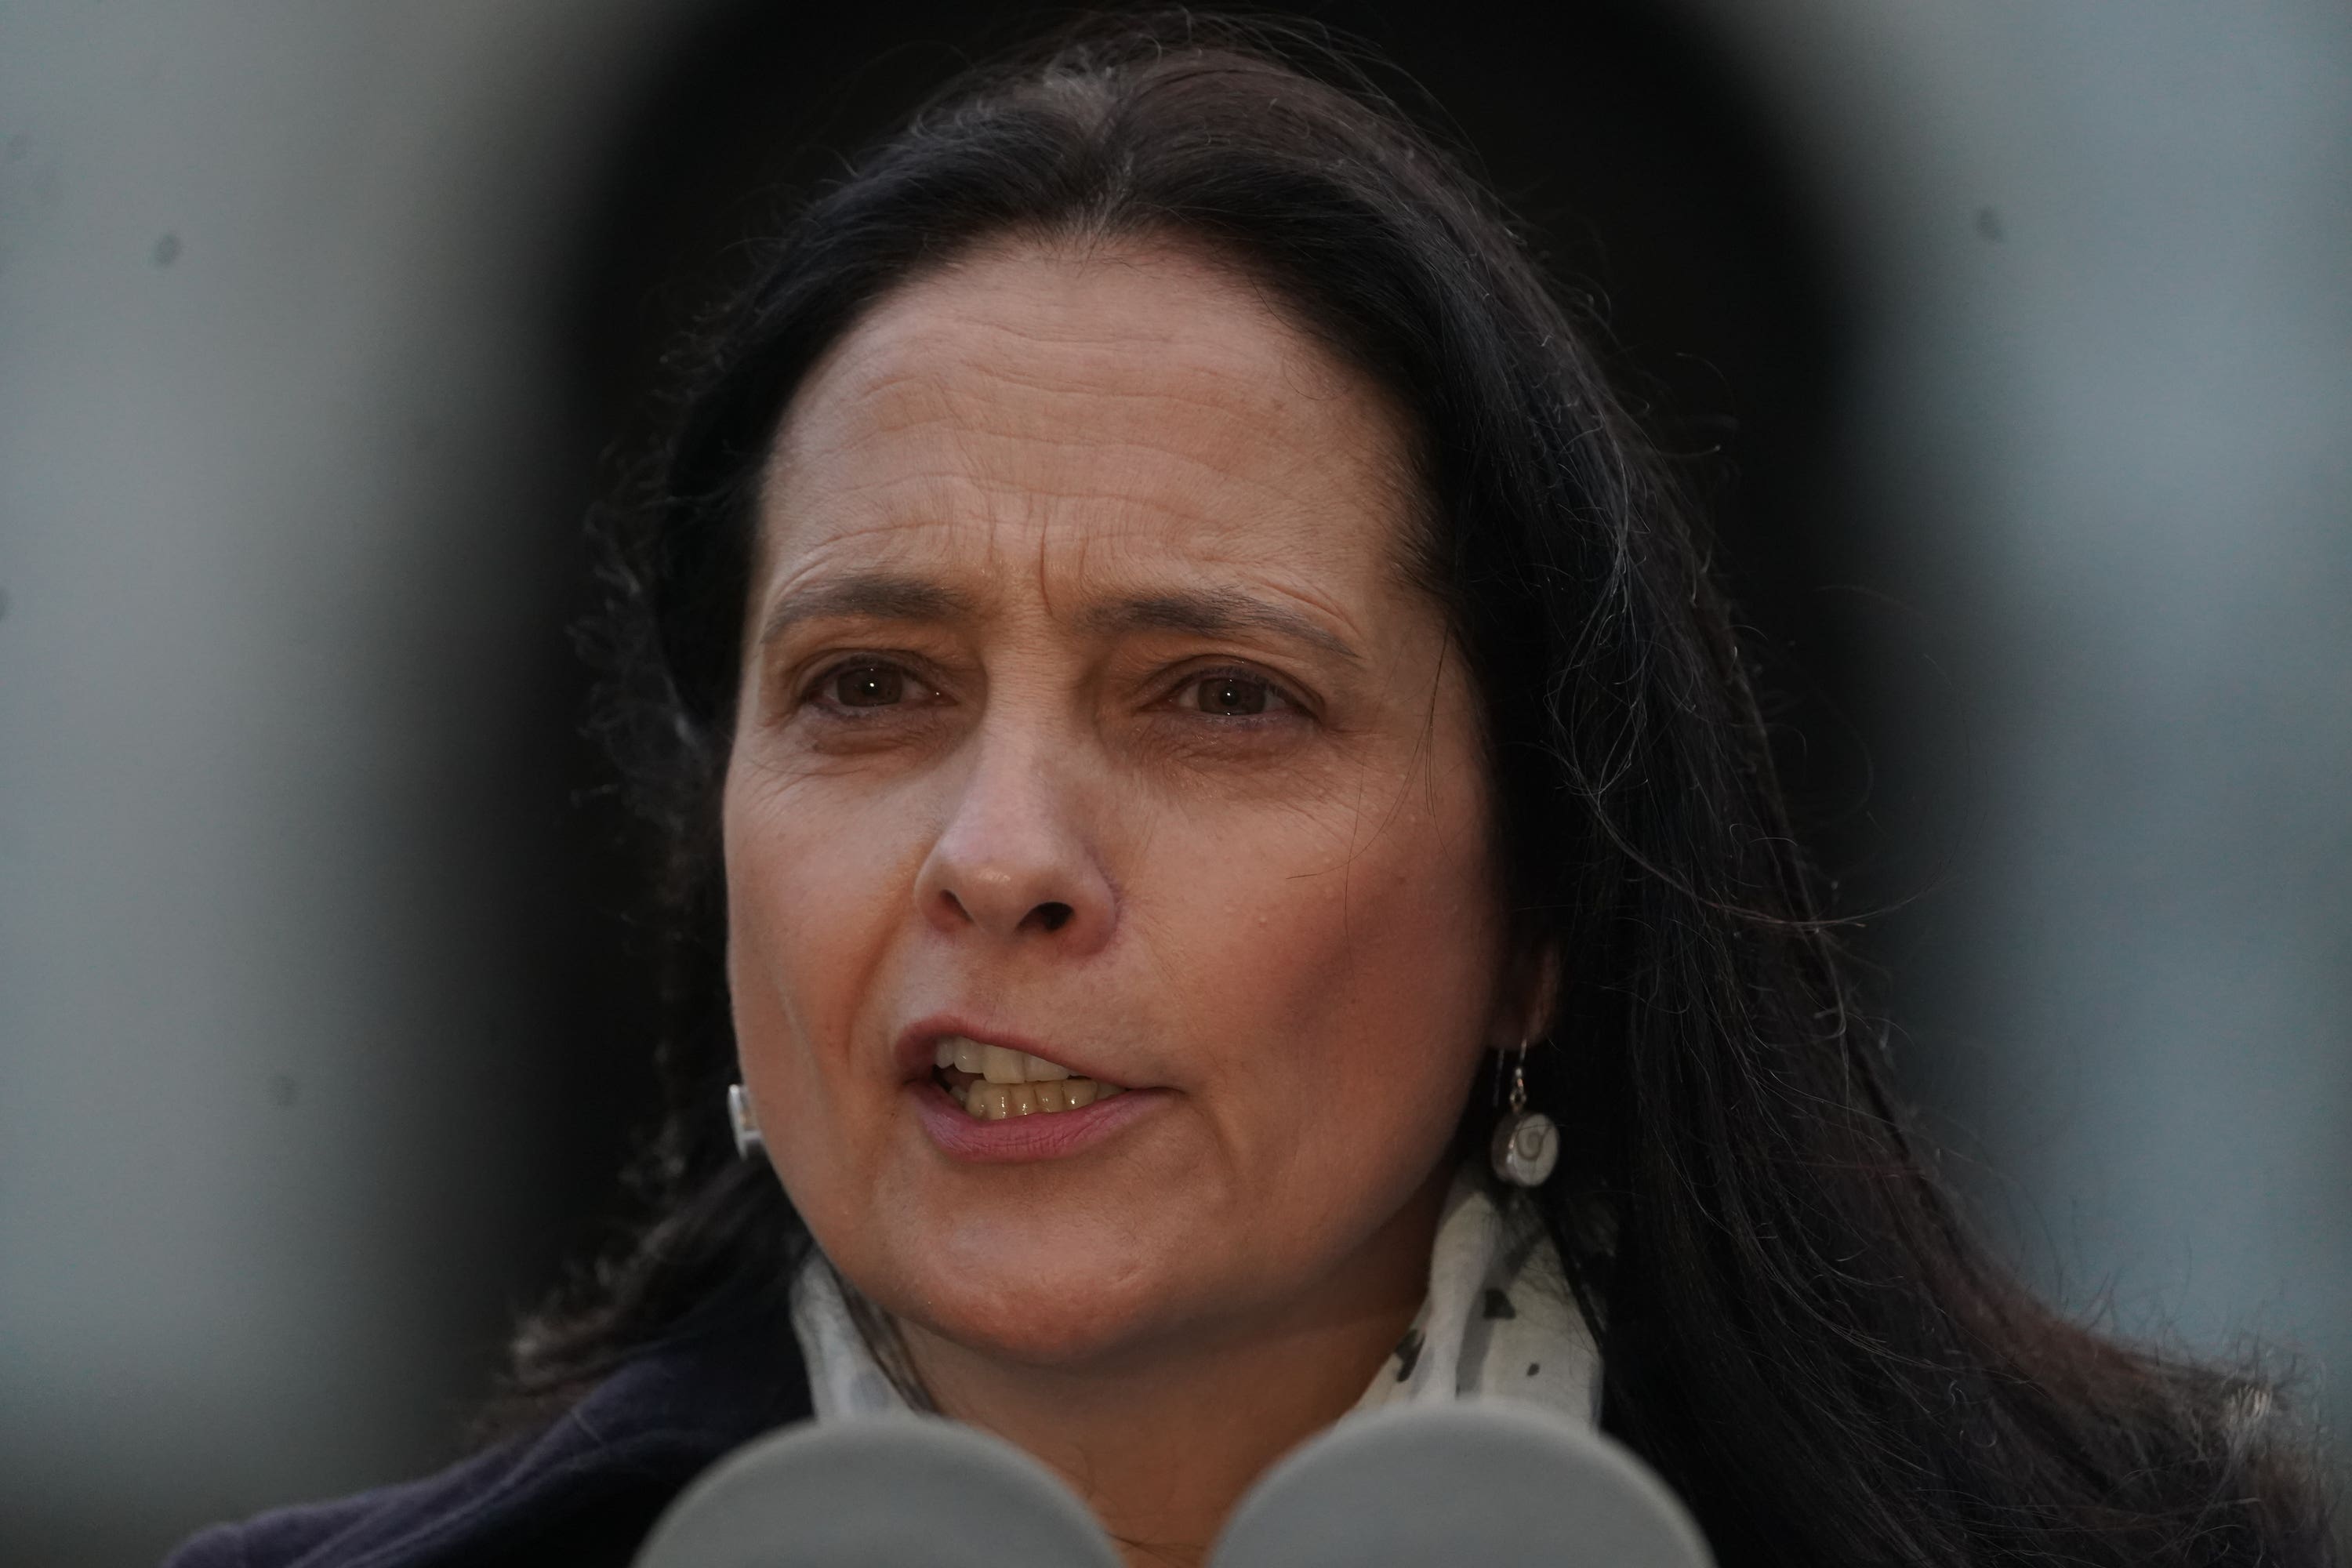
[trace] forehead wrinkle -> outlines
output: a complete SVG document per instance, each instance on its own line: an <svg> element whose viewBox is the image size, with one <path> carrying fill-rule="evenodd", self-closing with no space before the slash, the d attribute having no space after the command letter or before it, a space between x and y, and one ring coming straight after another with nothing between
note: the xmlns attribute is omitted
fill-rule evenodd
<svg viewBox="0 0 2352 1568"><path fill-rule="evenodd" d="M1009 549L1027 556L1046 617L1060 620L1055 602L1068 592L1074 627L1097 636L1160 629L1213 637L1241 631L1267 632L1315 647L1360 668L1375 640L1346 605L1310 587L1319 552L1257 551L1254 530L1216 514L1171 505L1166 498L1105 495L1098 487L1065 490L968 475L898 473L841 492L857 504L772 519L764 532L800 557L769 593L778 602L792 596L796 582L835 571L845 556L863 563L887 559L914 575L940 572L977 577L992 601L1004 585ZM809 615L772 612L760 636L763 641ZM961 605L930 606L939 616L975 611L981 599L968 593ZM1346 559L1329 559L1324 567L1345 575Z"/></svg>
<svg viewBox="0 0 2352 1568"><path fill-rule="evenodd" d="M1151 332L1152 312L1108 320L1091 306L1083 279L1040 289L1034 277L987 268L1056 268L1055 258L1012 247L910 285L894 303L966 285L978 300L906 310L888 302L854 329L811 378L772 456L771 480L794 468L859 520L765 509L774 534L798 533L821 555L838 555L843 539L981 525L990 577L1002 573L1006 531L1032 527L1040 589L1056 566L1090 577L1101 550L1151 558L1160 540L1187 560L1223 554L1248 570L1260 525L1280 517L1309 525L1306 537L1282 541L1285 562L1305 553L1350 576L1360 539L1331 514L1367 505L1381 514L1389 572L1404 565L1417 488L1393 401L1220 268L1206 281L1181 258L1172 279L1174 326ZM1237 309L1273 331L1203 331L1201 322ZM1087 263L1162 274L1157 258L1118 256ZM1160 425L1189 426L1196 439L1184 444L1152 438ZM1294 595L1328 616L1328 595ZM1062 459L1032 466L1024 451ZM1327 412L1352 428L1330 430ZM1057 562L1057 541L1076 547Z"/></svg>
<svg viewBox="0 0 2352 1568"><path fill-rule="evenodd" d="M762 622L759 640L763 645L772 642L793 626L806 621L834 617L908 621L946 619L975 613L980 605L971 595L913 573L874 568L829 581L822 580L786 591L771 606Z"/></svg>
<svg viewBox="0 0 2352 1568"><path fill-rule="evenodd" d="M1301 404L1344 403L1369 393L1387 425L1395 423L1378 390L1332 360L1328 351L1228 278L1213 277L1207 289L1179 285L1185 304L1244 312L1268 330L1267 336L1175 327L1154 334L1131 317L1102 328L1075 315L1062 297L1040 302L1032 289L996 287L954 311L885 309L853 331L854 339L817 380L852 383L846 403L877 403L868 418L890 432L940 418L992 434L1021 416L1007 391L1077 406L1093 430L1071 439L1039 433L1032 423L1008 433L1044 444L1112 447L1131 443L1181 459L1161 444L1121 436L1100 426L1134 421L1154 429L1181 411L1198 410L1244 437L1258 437L1271 420L1291 425ZM916 300L937 289L973 284L970 268L910 285ZM1305 468L1326 445L1313 430L1298 430ZM973 397L953 383L967 374L997 389ZM1052 257L1022 257L1021 266L1052 268ZM1019 321L999 319L1009 309Z"/></svg>
<svg viewBox="0 0 2352 1568"><path fill-rule="evenodd" d="M1149 536L1154 514L1190 534L1234 535L1232 516L1292 513L1315 522L1317 510L1294 485L1236 473L1229 463L1157 441L1084 432L1060 436L1034 428L973 431L983 421L944 409L898 426L901 437L936 423L941 438L892 441L885 431L853 428L835 439L810 429L779 454L771 469L766 519L779 534L809 514L785 510L794 479L821 484L830 501L857 503L845 510L928 514L951 527L958 513L981 512L992 529L1020 525L1024 510L1049 533L1071 521L1089 544L1105 535ZM957 389L934 385L925 395L960 400ZM1040 450L1080 459L1037 464ZM898 501L893 493L912 489L919 499L912 507ZM1300 463L1274 479L1298 480ZM1237 437L1245 421L1231 420Z"/></svg>
<svg viewBox="0 0 2352 1568"><path fill-rule="evenodd" d="M1194 354L1163 353L1141 335L1100 345L1075 366L1065 361L1030 372L1019 355L955 349L956 339L972 332L1005 330L960 315L944 324L925 321L898 327L892 342L845 353L812 379L810 403L825 408L819 420L790 419L781 446L806 457L841 457L884 438L940 426L952 443L974 435L1045 447L1113 452L1130 447L1200 467L1199 460L1149 436L1192 413L1206 414L1231 433L1255 435L1299 400L1276 395L1291 379L1283 363L1236 363L1241 356L1221 352L1218 363L1203 364ZM1071 405L1076 415L1040 429L1035 403ZM1042 346L1032 335L1016 334L1024 349Z"/></svg>
<svg viewBox="0 0 2352 1568"><path fill-rule="evenodd" d="M992 584L1003 581L1008 546L1030 556L1035 582L1050 598L1059 584L1108 579L1103 591L1078 593L1085 628L1096 632L1142 629L1196 630L1209 635L1246 628L1283 633L1359 664L1370 634L1347 606L1308 586L1318 569L1346 576L1349 552L1301 552L1297 539L1278 552L1257 549L1258 532L1216 508L1178 504L1187 498L1106 493L1105 487L1064 488L962 473L901 471L844 488L834 500L855 500L772 522L774 539L789 543L799 533L802 557L771 593L787 591L796 580L830 570L843 556L896 558L917 569L962 561ZM1298 606L1268 605L1264 595Z"/></svg>
<svg viewBox="0 0 2352 1568"><path fill-rule="evenodd" d="M878 450L911 450L945 482L969 481L1033 493L1044 500L1114 500L1124 503L1150 502L1154 491L1185 496L1241 490L1294 510L1331 468L1315 431L1285 432L1286 440L1266 441L1268 405L1178 396L1163 389L1110 393L1074 389L1054 399L1071 405L1068 417L1041 419L1037 411L950 383L930 384L921 395L933 407L887 427L871 427L826 444L824 454L853 471ZM1193 409L1213 416L1210 430L1193 425L1194 441L1178 444L1159 437L1159 430L1185 426ZM1247 474L1232 458L1249 452L1267 471ZM1373 474L1383 501L1389 500L1384 461ZM1119 417L1106 417L1107 404L1130 405ZM1044 453L1061 460L1040 464Z"/></svg>
<svg viewBox="0 0 2352 1568"><path fill-rule="evenodd" d="M888 471L827 480L824 507L791 510L788 486L771 495L767 521L780 541L803 532L811 550L831 550L851 542L876 542L893 534L982 530L991 540L981 553L994 553L997 534L1029 529L1042 554L1066 543L1078 547L1082 558L1109 545L1148 555L1153 543L1166 540L1187 562L1227 558L1244 563L1271 552L1250 548L1263 522L1286 516L1314 524L1325 521L1299 497L1233 476L1214 464L1195 464L1202 484L1171 483L1165 468L1147 478L1146 470L1097 443L1076 442L1116 471L1087 475L1013 473L1013 465L961 463L900 465ZM1334 538L1328 552L1311 548L1309 540L1287 539L1277 554L1286 562L1328 555L1327 565L1339 569L1352 553Z"/></svg>

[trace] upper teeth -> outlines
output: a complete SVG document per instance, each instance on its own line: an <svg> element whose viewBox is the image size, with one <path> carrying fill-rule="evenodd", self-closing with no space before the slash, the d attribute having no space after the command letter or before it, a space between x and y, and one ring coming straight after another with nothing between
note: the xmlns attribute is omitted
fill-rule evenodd
<svg viewBox="0 0 2352 1568"><path fill-rule="evenodd" d="M949 1035L935 1042L934 1067L978 1074L990 1083L1009 1084L1066 1080L1072 1076L1068 1068L1032 1054Z"/></svg>

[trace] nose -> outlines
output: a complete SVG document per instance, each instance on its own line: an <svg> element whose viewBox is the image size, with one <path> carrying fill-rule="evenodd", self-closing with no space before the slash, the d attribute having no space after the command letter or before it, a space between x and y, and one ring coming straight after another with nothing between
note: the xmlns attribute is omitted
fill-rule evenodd
<svg viewBox="0 0 2352 1568"><path fill-rule="evenodd" d="M963 782L953 809L918 873L914 892L919 914L937 930L950 936L977 933L1003 942L1050 942L1059 951L1077 954L1101 947L1115 923L1115 891L1076 815L1078 791L1070 769L1049 761L1049 748L1033 743L985 746Z"/></svg>

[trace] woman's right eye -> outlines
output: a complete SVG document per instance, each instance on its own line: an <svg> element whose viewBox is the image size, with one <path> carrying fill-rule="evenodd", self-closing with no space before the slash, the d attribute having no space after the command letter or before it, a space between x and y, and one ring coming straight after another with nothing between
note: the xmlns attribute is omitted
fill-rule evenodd
<svg viewBox="0 0 2352 1568"><path fill-rule="evenodd" d="M824 721L883 720L892 710L923 708L935 693L907 668L888 659L862 655L823 671L802 688L795 706Z"/></svg>
<svg viewBox="0 0 2352 1568"><path fill-rule="evenodd" d="M857 707L887 705L898 701L904 694L904 677L902 672L884 666L860 666L835 672L830 679L831 695L844 706Z"/></svg>

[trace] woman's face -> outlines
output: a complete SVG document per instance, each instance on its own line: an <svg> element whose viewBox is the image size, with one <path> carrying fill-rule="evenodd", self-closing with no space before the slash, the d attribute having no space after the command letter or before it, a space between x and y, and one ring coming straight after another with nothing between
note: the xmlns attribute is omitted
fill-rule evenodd
<svg viewBox="0 0 2352 1568"><path fill-rule="evenodd" d="M786 417L765 483L724 822L733 1014L747 1085L774 1165L818 1241L849 1280L905 1322L982 1354L1075 1368L1277 1321L1332 1280L1424 1271L1433 1197L1481 1048L1505 1041L1502 929L1474 699L1437 606L1399 568L1412 504L1401 416L1370 384L1270 310L1260 289L1184 250L1139 244L1077 254L1007 242L901 289L842 341L804 383Z"/></svg>

